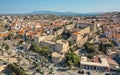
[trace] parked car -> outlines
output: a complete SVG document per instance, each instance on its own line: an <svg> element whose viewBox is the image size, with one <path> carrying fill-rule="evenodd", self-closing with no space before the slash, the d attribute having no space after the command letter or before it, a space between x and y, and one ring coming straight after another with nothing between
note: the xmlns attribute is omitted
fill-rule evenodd
<svg viewBox="0 0 120 75"><path fill-rule="evenodd" d="M84 71L79 70L78 73L80 74L84 74Z"/></svg>

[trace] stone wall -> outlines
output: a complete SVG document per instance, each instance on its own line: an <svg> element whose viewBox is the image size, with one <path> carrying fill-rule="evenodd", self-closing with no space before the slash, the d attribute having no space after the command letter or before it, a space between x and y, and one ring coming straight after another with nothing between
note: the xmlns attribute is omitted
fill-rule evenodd
<svg viewBox="0 0 120 75"><path fill-rule="evenodd" d="M83 46L88 40L88 36L85 36L84 38L79 41L78 41L77 45L78 43L78 46Z"/></svg>
<svg viewBox="0 0 120 75"><path fill-rule="evenodd" d="M75 24L69 24L71 25L67 25L66 28L67 29L69 30L74 28Z"/></svg>
<svg viewBox="0 0 120 75"><path fill-rule="evenodd" d="M64 42L60 40L59 41L55 43L55 51L59 52L60 53L66 53L68 51L69 47L69 43L68 42Z"/></svg>
<svg viewBox="0 0 120 75"><path fill-rule="evenodd" d="M80 32L79 30L80 34L90 33L90 26L89 26L85 28L80 30Z"/></svg>
<svg viewBox="0 0 120 75"><path fill-rule="evenodd" d="M62 29L64 28L60 29L57 31L56 32L57 35L61 35L63 33L64 29Z"/></svg>
<svg viewBox="0 0 120 75"><path fill-rule="evenodd" d="M55 47L55 43L50 41L41 41L40 44L41 47L49 47L50 49L54 51Z"/></svg>

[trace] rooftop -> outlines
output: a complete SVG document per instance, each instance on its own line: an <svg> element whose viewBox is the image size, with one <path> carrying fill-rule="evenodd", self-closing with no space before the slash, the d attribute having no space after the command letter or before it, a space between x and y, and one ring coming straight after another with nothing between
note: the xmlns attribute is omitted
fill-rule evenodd
<svg viewBox="0 0 120 75"><path fill-rule="evenodd" d="M101 62L97 62L93 61L95 62L89 61L88 61L87 57L83 56L81 58L81 64L86 65L98 66L105 67L109 67L109 66L108 62L104 56L99 56Z"/></svg>
<svg viewBox="0 0 120 75"><path fill-rule="evenodd" d="M73 34L77 35L81 33L78 32L73 32Z"/></svg>

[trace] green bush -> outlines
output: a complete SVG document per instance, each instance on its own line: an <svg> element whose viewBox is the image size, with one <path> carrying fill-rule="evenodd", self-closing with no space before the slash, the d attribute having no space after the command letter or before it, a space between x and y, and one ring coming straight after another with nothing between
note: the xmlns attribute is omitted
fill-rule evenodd
<svg viewBox="0 0 120 75"><path fill-rule="evenodd" d="M86 48L88 52L93 53L94 53L95 49L95 48L94 44L89 43L85 43L85 46L84 44L85 50Z"/></svg>
<svg viewBox="0 0 120 75"><path fill-rule="evenodd" d="M27 75L23 69L24 68L21 68L14 64L8 64L7 67L9 69L15 73L17 74L15 75Z"/></svg>
<svg viewBox="0 0 120 75"><path fill-rule="evenodd" d="M87 57L91 59L94 57L94 54L88 54Z"/></svg>
<svg viewBox="0 0 120 75"><path fill-rule="evenodd" d="M50 57L51 56L51 52L49 47L40 48L37 44L33 43L30 48L30 50L35 51L35 52L40 54L41 55L45 56L46 57Z"/></svg>
<svg viewBox="0 0 120 75"><path fill-rule="evenodd" d="M73 52L68 53L65 57L65 61L66 65L70 68L73 66L79 65L80 63L80 57Z"/></svg>

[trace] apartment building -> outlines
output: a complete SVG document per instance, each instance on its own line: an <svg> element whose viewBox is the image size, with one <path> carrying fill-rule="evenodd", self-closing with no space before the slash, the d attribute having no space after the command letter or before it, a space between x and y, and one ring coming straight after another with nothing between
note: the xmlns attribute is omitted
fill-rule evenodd
<svg viewBox="0 0 120 75"><path fill-rule="evenodd" d="M82 68L90 70L94 70L104 72L102 71L107 72L111 70L117 70L119 67L119 65L110 57L99 55L101 56L94 56L94 58L92 59L88 59L87 57L83 56L81 58L81 64Z"/></svg>

